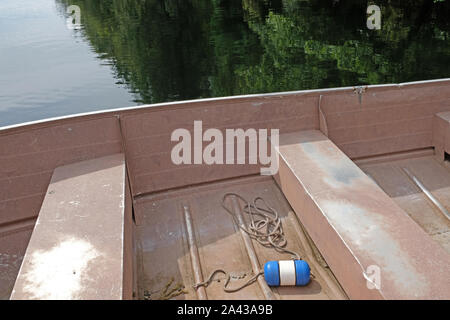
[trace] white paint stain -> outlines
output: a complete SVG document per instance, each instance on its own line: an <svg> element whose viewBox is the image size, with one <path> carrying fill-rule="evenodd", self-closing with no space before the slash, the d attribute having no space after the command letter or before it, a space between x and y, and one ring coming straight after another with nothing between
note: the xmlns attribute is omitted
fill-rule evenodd
<svg viewBox="0 0 450 320"><path fill-rule="evenodd" d="M25 282L24 291L29 294L31 299L76 299L78 295L82 290L82 281L86 281L86 272L89 263L100 255L96 249L88 242L84 240L71 238L63 241L58 245L48 250L40 250L32 254L31 261L31 268L24 274Z"/></svg>

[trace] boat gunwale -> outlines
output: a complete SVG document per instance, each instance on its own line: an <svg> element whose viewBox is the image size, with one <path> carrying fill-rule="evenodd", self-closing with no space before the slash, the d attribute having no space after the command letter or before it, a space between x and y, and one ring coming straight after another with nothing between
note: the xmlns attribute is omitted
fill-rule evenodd
<svg viewBox="0 0 450 320"><path fill-rule="evenodd" d="M63 116L47 118L43 119L0 127L0 135L6 135L10 133L17 133L22 130L29 129L27 130L42 128L48 125L53 125L56 123L63 123L67 120L89 120L93 117L97 119L103 116L119 116L125 114L132 114L147 109L151 112L161 110L161 108L167 109L169 107L174 110L179 108L200 107L205 103L218 102L230 102L238 100L255 99L289 96L293 95L308 96L318 94L331 94L353 92L355 88L362 87L368 89L401 89L405 87L431 85L438 83L450 83L450 78L443 78L439 79L434 79L393 84L360 85L354 86L301 90L280 92L240 95L196 99L175 101L141 105L119 108L101 110L82 113L77 113Z"/></svg>

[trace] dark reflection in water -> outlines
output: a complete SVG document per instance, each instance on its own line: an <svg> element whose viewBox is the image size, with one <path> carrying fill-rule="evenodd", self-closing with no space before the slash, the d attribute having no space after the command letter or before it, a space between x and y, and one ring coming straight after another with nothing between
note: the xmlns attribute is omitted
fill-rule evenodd
<svg viewBox="0 0 450 320"><path fill-rule="evenodd" d="M78 107L64 109L65 114L108 107L124 106L123 101L138 104L231 95L370 84L393 83L450 77L450 0L417 0L411 1L389 0L370 2L355 0L227 0L106 0L102 1L82 0L56 0L58 11L64 15L67 5L78 5L81 9L82 29L72 32L89 45L96 58L113 70L113 80L110 90L120 96L121 105L111 102L105 94L92 95ZM381 7L381 30L369 30L366 26L367 6L374 3ZM72 106L78 97L76 89L67 103ZM125 95L115 89L119 87L128 91Z"/></svg>
<svg viewBox="0 0 450 320"><path fill-rule="evenodd" d="M367 1L337 1L319 0L301 1L289 0L259 1L255 0L207 1L181 0L149 1L112 0L106 1L74 0L69 3L79 5L83 14L84 34L96 49L114 62L115 73L140 97L138 102L147 103L205 97L368 84L393 83L446 77L450 76L449 1L376 1L382 9L381 30L369 30L366 25Z"/></svg>

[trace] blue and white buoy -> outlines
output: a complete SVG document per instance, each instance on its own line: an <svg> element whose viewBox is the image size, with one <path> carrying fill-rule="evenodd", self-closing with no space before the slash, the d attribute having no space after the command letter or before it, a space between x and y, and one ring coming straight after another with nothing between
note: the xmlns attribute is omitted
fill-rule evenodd
<svg viewBox="0 0 450 320"><path fill-rule="evenodd" d="M281 260L279 261L269 261L265 263L264 268L264 274L265 280L269 286L303 286L308 284L310 280L310 268L307 262L303 260Z"/></svg>

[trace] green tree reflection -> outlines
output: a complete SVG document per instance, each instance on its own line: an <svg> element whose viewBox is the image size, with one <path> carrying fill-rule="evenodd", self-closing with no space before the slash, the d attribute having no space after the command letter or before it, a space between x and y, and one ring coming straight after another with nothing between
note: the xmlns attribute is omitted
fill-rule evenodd
<svg viewBox="0 0 450 320"><path fill-rule="evenodd" d="M71 0L70 3L81 7L83 28L82 33L100 58L110 62L118 79L129 87L136 95L136 102L149 103L205 97L368 84L390 83L448 77L450 73L450 57L449 26L450 8L449 1L418 0L414 1L386 0L375 1L382 11L382 30L367 30L366 25L366 7L374 1L284 0L210 0L105 0L101 1ZM67 0L57 0L66 5L70 4Z"/></svg>

